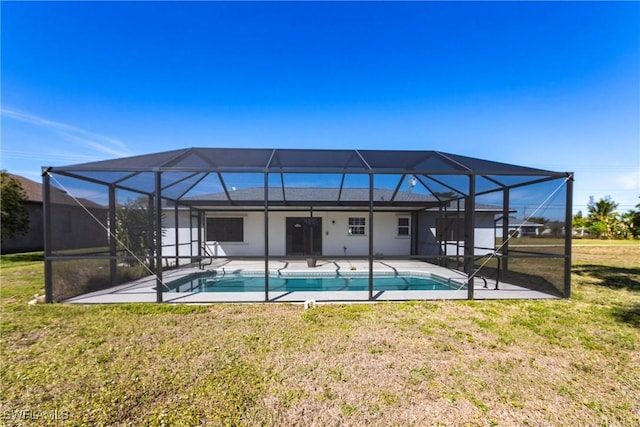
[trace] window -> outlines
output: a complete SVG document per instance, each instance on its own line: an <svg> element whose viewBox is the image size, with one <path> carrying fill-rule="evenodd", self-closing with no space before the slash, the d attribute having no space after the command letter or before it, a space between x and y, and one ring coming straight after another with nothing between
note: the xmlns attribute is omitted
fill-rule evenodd
<svg viewBox="0 0 640 427"><path fill-rule="evenodd" d="M398 236L410 236L410 219L405 217L400 217L402 218L398 218L398 230L397 232Z"/></svg>
<svg viewBox="0 0 640 427"><path fill-rule="evenodd" d="M365 231L366 223L365 217L349 217L348 222L348 235L365 235Z"/></svg>
<svg viewBox="0 0 640 427"><path fill-rule="evenodd" d="M244 242L243 223L243 218L220 217L218 218L207 218L206 227L206 241L231 242Z"/></svg>

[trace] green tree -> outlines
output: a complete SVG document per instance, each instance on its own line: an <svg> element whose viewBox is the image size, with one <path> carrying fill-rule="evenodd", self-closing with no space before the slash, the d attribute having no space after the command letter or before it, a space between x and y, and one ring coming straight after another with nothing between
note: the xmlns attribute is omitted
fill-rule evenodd
<svg viewBox="0 0 640 427"><path fill-rule="evenodd" d="M129 255L134 255L142 259L147 258L148 265L153 265L154 242L152 225L153 220L150 216L147 200L144 196L137 199L128 201L116 209L116 232L119 242L118 246L120 250L124 250ZM138 261L134 260L128 260L129 265L133 265Z"/></svg>
<svg viewBox="0 0 640 427"><path fill-rule="evenodd" d="M600 237L612 238L614 235L614 231L619 221L617 212L616 211L618 204L611 199L609 195L596 202L590 202L588 206L589 213L588 220L590 230Z"/></svg>
<svg viewBox="0 0 640 427"><path fill-rule="evenodd" d="M599 237L603 237L607 235L607 230L606 225L600 222L595 222L590 225L589 230L592 234Z"/></svg>
<svg viewBox="0 0 640 427"><path fill-rule="evenodd" d="M29 215L22 202L26 199L26 195L19 182L4 170L0 172L0 197L1 223L1 240L3 241L22 234L26 234L29 229Z"/></svg>
<svg viewBox="0 0 640 427"><path fill-rule="evenodd" d="M634 237L633 234L634 218L635 212L632 210L630 210L620 215L619 221L617 225L616 231L622 238L627 239Z"/></svg>
<svg viewBox="0 0 640 427"><path fill-rule="evenodd" d="M629 233L629 237L636 238L640 238L640 203L636 205L636 210L630 210L622 216L623 221Z"/></svg>

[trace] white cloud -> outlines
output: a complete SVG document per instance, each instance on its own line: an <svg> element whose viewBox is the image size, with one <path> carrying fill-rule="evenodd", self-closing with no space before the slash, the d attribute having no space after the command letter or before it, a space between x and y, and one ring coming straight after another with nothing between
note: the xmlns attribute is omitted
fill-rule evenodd
<svg viewBox="0 0 640 427"><path fill-rule="evenodd" d="M122 143L120 146L111 147L110 145L101 142L75 135L65 132L61 132L61 135L65 138L71 141L76 142L91 148L99 152L113 156L118 157L130 156L131 154Z"/></svg>
<svg viewBox="0 0 640 427"><path fill-rule="evenodd" d="M640 169L626 173L618 174L615 178L615 182L621 189L626 190L636 190L640 189Z"/></svg>
<svg viewBox="0 0 640 427"><path fill-rule="evenodd" d="M100 153L118 157L130 156L132 153L122 141L103 135L85 130L69 124L58 122L20 111L4 108L0 109L2 116L15 120L34 125L44 127L56 132L63 138L70 142L78 143L94 150Z"/></svg>

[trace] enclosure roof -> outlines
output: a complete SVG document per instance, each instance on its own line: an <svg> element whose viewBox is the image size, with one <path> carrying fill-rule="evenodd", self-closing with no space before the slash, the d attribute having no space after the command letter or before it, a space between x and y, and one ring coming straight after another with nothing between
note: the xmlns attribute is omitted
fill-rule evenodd
<svg viewBox="0 0 640 427"><path fill-rule="evenodd" d="M480 194L563 178L566 174L433 151L289 149L203 148L188 148L178 150L58 167L47 168L47 172L79 179L87 182L150 195L160 192L161 199L201 205L204 200L209 206L263 206L265 201L264 185L271 188L266 195L271 204L289 206L310 202L332 202L334 206L349 204L353 206L369 202L368 187L371 181L361 179L367 175L375 180L376 189L372 199L378 205L428 206L463 197L471 192L468 177L476 177L474 193Z"/></svg>
<svg viewBox="0 0 640 427"><path fill-rule="evenodd" d="M453 174L528 175L547 176L559 174L554 172L435 151L365 150L291 149L203 148L188 148L177 150L101 161L51 168L52 171L81 172L160 172L164 171L223 172L309 172L316 173L333 171L338 172L410 173Z"/></svg>

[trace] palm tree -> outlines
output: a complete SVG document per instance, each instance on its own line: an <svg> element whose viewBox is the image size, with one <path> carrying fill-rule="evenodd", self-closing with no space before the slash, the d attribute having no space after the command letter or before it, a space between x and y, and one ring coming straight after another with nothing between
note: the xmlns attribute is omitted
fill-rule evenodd
<svg viewBox="0 0 640 427"><path fill-rule="evenodd" d="M608 238L612 237L614 227L618 221L618 215L616 211L618 204L613 201L609 196L608 196L594 203L590 203L588 207L589 213L589 220L590 228L602 237L606 237Z"/></svg>

